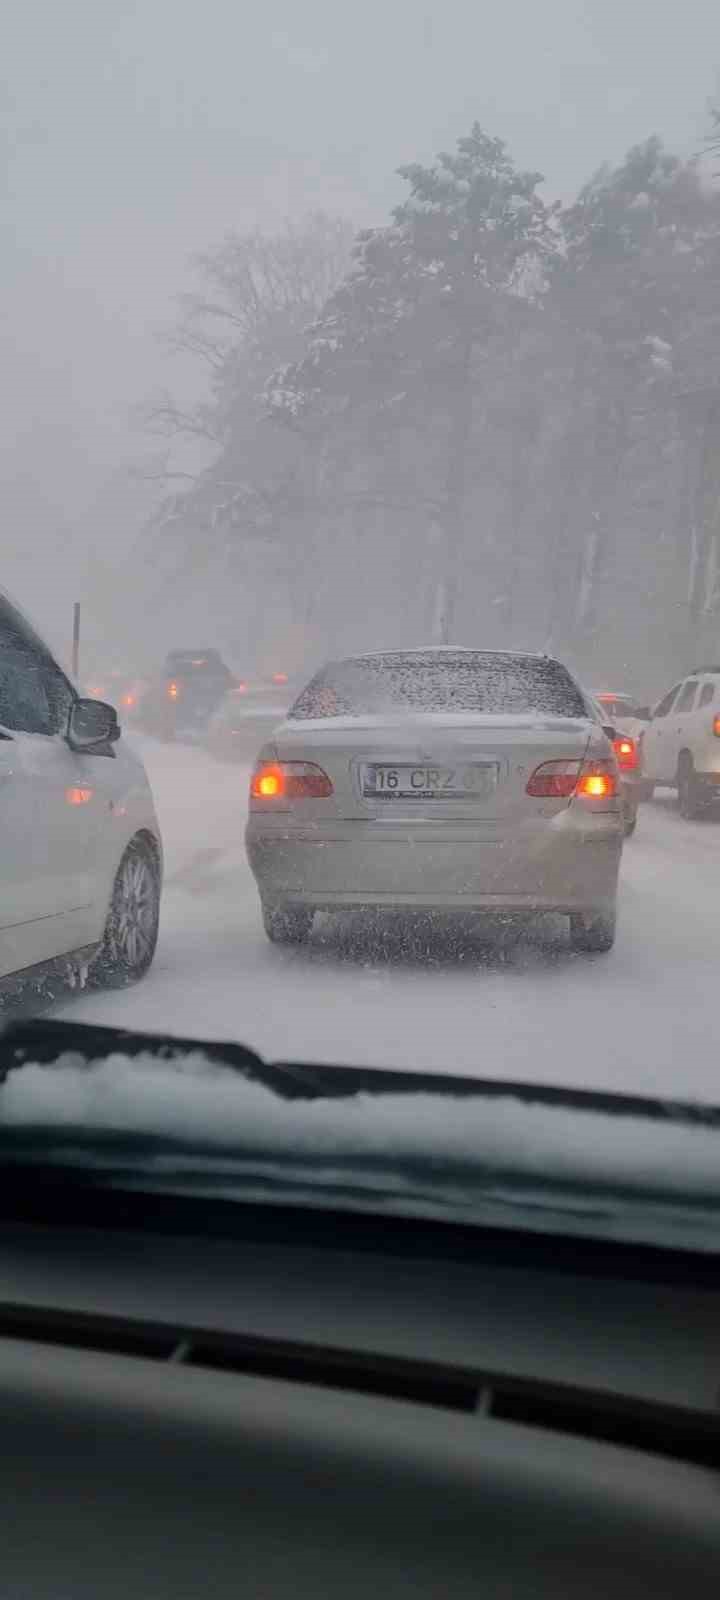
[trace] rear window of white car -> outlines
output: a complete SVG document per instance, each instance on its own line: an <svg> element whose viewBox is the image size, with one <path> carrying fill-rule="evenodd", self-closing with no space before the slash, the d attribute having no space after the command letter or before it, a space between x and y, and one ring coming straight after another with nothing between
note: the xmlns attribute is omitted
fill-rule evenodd
<svg viewBox="0 0 720 1600"><path fill-rule="evenodd" d="M332 663L317 674L299 696L289 715L295 720L402 713L532 713L581 719L588 716L586 703L566 669L556 661L545 658L466 651L390 653Z"/></svg>
<svg viewBox="0 0 720 1600"><path fill-rule="evenodd" d="M611 717L619 720L623 718L638 718L639 709L635 702L627 697L601 695L596 698L599 706L606 719Z"/></svg>

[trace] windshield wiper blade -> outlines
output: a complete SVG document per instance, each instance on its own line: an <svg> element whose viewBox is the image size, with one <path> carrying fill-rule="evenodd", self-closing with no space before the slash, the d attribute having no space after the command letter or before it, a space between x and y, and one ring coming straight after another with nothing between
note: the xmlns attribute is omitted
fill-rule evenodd
<svg viewBox="0 0 720 1600"><path fill-rule="evenodd" d="M117 1053L130 1059L147 1054L164 1064L197 1054L210 1063L230 1069L289 1100L342 1099L357 1095L438 1095L448 1099L515 1099L525 1105L599 1113L615 1117L688 1123L709 1128L720 1127L720 1105L653 1097L511 1079L362 1067L299 1061L266 1061L255 1051L239 1043L172 1036L43 1018L11 1025L0 1037L0 1086L9 1073L32 1064L54 1066L65 1053L77 1054L89 1066Z"/></svg>

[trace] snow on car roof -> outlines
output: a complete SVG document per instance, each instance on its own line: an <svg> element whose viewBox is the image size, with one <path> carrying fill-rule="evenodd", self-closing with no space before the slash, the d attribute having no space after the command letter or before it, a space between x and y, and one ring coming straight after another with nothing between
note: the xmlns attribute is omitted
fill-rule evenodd
<svg viewBox="0 0 720 1600"><path fill-rule="evenodd" d="M542 652L498 649L475 645L434 644L405 647L394 646L389 649L381 649L355 654L353 656L337 659L359 661L395 656L404 657L410 655L435 655L468 653L489 656L508 657L513 659L548 660L555 659Z"/></svg>

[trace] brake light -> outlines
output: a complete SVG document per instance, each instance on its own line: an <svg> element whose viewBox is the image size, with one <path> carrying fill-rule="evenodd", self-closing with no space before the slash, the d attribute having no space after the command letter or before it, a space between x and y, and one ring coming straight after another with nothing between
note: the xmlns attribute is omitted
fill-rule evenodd
<svg viewBox="0 0 720 1600"><path fill-rule="evenodd" d="M253 796L257 798L273 798L282 795L284 791L283 775L281 771L269 768L259 771L253 780L252 789Z"/></svg>
<svg viewBox="0 0 720 1600"><path fill-rule="evenodd" d="M264 763L255 770L251 782L251 797L255 799L300 799L328 797L334 793L332 782L323 769L312 763L289 762L285 763Z"/></svg>
<svg viewBox="0 0 720 1600"><path fill-rule="evenodd" d="M274 673L272 681L277 684L286 684L288 681L288 676L284 672Z"/></svg>
<svg viewBox="0 0 720 1600"><path fill-rule="evenodd" d="M617 775L613 764L607 761L595 761L584 764L576 761L552 761L541 764L530 777L525 792L533 798L546 798L569 799L575 795L587 798L609 798L617 795Z"/></svg>
<svg viewBox="0 0 720 1600"><path fill-rule="evenodd" d="M532 797L541 798L570 798L575 791L582 764L577 761L549 761L539 766L532 775L526 786L526 793Z"/></svg>
<svg viewBox="0 0 720 1600"><path fill-rule="evenodd" d="M89 787L70 787L65 789L65 795L66 803L73 806L81 806L89 803L93 795L93 790Z"/></svg>
<svg viewBox="0 0 720 1600"><path fill-rule="evenodd" d="M714 719L713 726L713 731L715 736L720 737L720 715L716 715Z"/></svg>
<svg viewBox="0 0 720 1600"><path fill-rule="evenodd" d="M121 704L129 708L135 704L135 695L128 693L122 696Z"/></svg>
<svg viewBox="0 0 720 1600"><path fill-rule="evenodd" d="M639 764L639 755L637 743L634 739L628 736L620 736L613 741L613 746L620 769L626 771L636 770Z"/></svg>
<svg viewBox="0 0 720 1600"><path fill-rule="evenodd" d="M169 698L174 700L179 697L179 685L174 681L170 681L167 686L167 694Z"/></svg>
<svg viewBox="0 0 720 1600"><path fill-rule="evenodd" d="M585 764L578 781L576 793L578 797L597 799L611 798L617 796L618 790L618 783L617 774L610 762L600 761Z"/></svg>

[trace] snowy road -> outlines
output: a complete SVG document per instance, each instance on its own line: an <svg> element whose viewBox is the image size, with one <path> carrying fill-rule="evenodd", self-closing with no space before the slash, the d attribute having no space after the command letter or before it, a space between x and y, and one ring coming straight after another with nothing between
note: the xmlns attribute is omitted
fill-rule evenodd
<svg viewBox="0 0 720 1600"><path fill-rule="evenodd" d="M669 793L641 810L637 833L624 850L618 940L610 956L574 957L563 944L562 930L539 929L510 951L421 946L409 950L395 937L369 943L347 920L318 926L309 947L288 950L271 947L265 939L243 846L248 773L215 763L199 750L142 743L158 806L168 859L161 939L154 968L145 983L126 993L83 995L63 1008L69 1017L190 1035L243 1040L268 1056L532 1079L720 1100L720 1050L716 1044L720 1003L720 821L683 822Z"/></svg>

